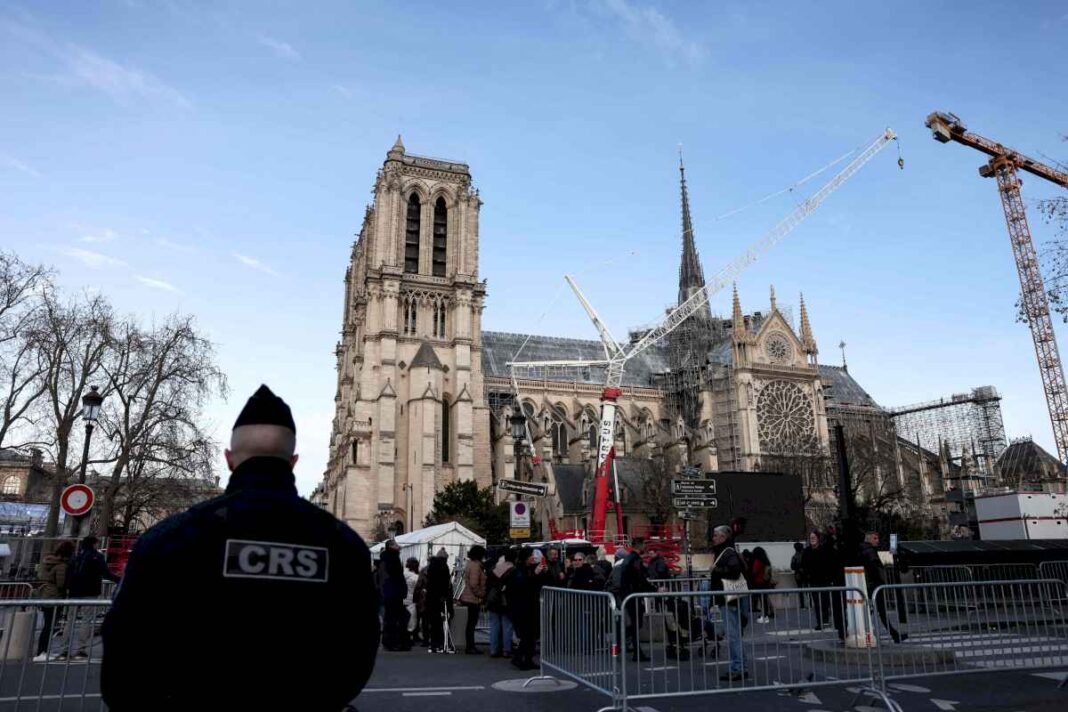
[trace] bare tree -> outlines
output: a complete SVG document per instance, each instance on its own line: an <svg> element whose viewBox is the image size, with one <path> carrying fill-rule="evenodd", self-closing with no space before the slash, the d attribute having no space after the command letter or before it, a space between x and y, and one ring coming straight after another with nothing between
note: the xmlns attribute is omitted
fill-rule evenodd
<svg viewBox="0 0 1068 712"><path fill-rule="evenodd" d="M34 322L40 317L41 293L52 291L51 272L42 266L25 264L15 254L0 252L0 447L11 446L9 439L17 430L44 391L44 363L34 335Z"/></svg>
<svg viewBox="0 0 1068 712"><path fill-rule="evenodd" d="M44 393L40 403L41 419L38 429L43 442L52 452L55 467L50 510L45 529L45 536L56 536L61 493L69 480L71 439L75 424L81 413L81 398L90 383L102 375L101 368L110 343L113 318L111 305L101 296L80 296L65 302L49 291L43 296L40 317L35 320L33 336L39 347L44 368ZM106 387L100 391L106 394Z"/></svg>
<svg viewBox="0 0 1068 712"><path fill-rule="evenodd" d="M658 450L646 463L641 481L640 504L654 526L662 526L667 524L674 512L671 490L671 480L677 478L680 467L684 464L682 459L672 448L665 451Z"/></svg>
<svg viewBox="0 0 1068 712"><path fill-rule="evenodd" d="M102 365L109 394L100 426L113 446L107 459L113 463L98 523L99 533L105 535L113 522L116 496L124 494L124 524L128 524L139 492L149 495L169 490L163 479L180 489L175 483L181 479L210 477L212 453L217 449L201 428L202 408L212 395L226 395L226 379L216 364L213 345L198 332L191 317L172 316L161 326L147 331L133 320L127 320L116 327L109 351ZM149 486L144 483L154 479L162 480Z"/></svg>
<svg viewBox="0 0 1068 712"><path fill-rule="evenodd" d="M206 438L190 439L190 435L180 423L175 422L158 433L151 445L151 456L147 457L137 453L129 460L124 477L110 489L110 512L106 518L102 515L97 522L97 531L105 530L105 521L127 533L136 525L146 526L187 508L193 504L215 493L217 480L212 475L212 468L217 456L217 445Z"/></svg>

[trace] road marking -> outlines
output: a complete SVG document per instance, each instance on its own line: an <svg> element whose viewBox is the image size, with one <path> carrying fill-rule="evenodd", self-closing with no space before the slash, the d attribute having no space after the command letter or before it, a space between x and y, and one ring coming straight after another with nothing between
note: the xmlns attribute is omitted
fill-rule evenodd
<svg viewBox="0 0 1068 712"><path fill-rule="evenodd" d="M452 692L448 691L442 691L440 692L408 692L402 693L402 696L407 697L441 696L451 696Z"/></svg>
<svg viewBox="0 0 1068 712"><path fill-rule="evenodd" d="M678 666L660 666L656 667L646 667L642 669L649 671L662 671L678 669Z"/></svg>
<svg viewBox="0 0 1068 712"><path fill-rule="evenodd" d="M753 659L756 661L765 661L783 659L787 656L779 656L773 656L757 657Z"/></svg>
<svg viewBox="0 0 1068 712"><path fill-rule="evenodd" d="M821 705L822 703L818 696L812 692L806 692L798 697L798 701L806 704L817 705Z"/></svg>
<svg viewBox="0 0 1068 712"><path fill-rule="evenodd" d="M937 699L933 699L929 700L943 712L955 712L955 706L961 703L958 701L953 701Z"/></svg>
<svg viewBox="0 0 1068 712"><path fill-rule="evenodd" d="M899 691L923 694L930 693L930 689L923 687L914 685L898 683L892 683L888 686Z"/></svg>
<svg viewBox="0 0 1068 712"><path fill-rule="evenodd" d="M436 692L457 691L485 690L484 686L455 686L451 687L437 687L415 688L410 687L400 688L365 688L361 694L374 693Z"/></svg>

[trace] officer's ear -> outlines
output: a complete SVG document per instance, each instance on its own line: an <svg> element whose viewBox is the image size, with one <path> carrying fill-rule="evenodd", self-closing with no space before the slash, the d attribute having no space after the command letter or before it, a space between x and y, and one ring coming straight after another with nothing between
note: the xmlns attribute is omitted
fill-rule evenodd
<svg viewBox="0 0 1068 712"><path fill-rule="evenodd" d="M230 471L234 471L235 467L233 452L229 449L224 449L224 453L227 464Z"/></svg>
<svg viewBox="0 0 1068 712"><path fill-rule="evenodd" d="M299 458L299 454L294 454L290 459L289 457L289 462L292 470L293 467L294 468Z"/></svg>

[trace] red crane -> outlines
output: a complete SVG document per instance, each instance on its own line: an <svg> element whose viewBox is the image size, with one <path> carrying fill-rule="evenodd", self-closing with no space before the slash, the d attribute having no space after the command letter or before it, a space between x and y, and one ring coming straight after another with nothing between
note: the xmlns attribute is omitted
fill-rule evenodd
<svg viewBox="0 0 1068 712"><path fill-rule="evenodd" d="M1046 291L1020 191L1021 182L1017 170L1022 170L1068 189L1068 174L1034 160L1008 147L967 130L962 121L952 113L934 112L927 117L925 125L932 130L933 138L941 143L956 142L991 156L990 161L978 169L981 177L996 177L1019 278L1024 312L1031 332L1060 462L1068 461L1068 390L1054 332Z"/></svg>

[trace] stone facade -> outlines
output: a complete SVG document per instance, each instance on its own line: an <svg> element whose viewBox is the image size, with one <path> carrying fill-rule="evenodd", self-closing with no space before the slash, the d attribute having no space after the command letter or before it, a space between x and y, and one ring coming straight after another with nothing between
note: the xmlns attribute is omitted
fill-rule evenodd
<svg viewBox="0 0 1068 712"><path fill-rule="evenodd" d="M478 221L481 202L466 164L408 155L399 137L376 177L373 204L367 209L345 278L342 340L337 349L338 388L329 463L319 500L329 510L368 537L385 525L419 526L430 509L435 491L449 481L474 479L489 484L489 461L476 461L476 438L487 421L479 348L480 321L487 286L478 279Z"/></svg>

